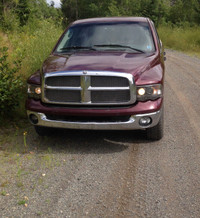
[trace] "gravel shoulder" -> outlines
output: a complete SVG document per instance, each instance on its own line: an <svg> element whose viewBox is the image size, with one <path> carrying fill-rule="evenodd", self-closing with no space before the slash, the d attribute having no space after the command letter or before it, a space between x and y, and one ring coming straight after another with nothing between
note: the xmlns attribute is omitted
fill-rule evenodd
<svg viewBox="0 0 200 218"><path fill-rule="evenodd" d="M0 217L125 217L199 217L200 211L200 105L199 97L200 93L200 60L175 51L167 50L165 96L165 136L160 142L151 142L146 140L144 132L136 131L82 131L72 130L56 132L54 136L41 138L35 134L33 127L26 122L8 129L0 129Z"/></svg>

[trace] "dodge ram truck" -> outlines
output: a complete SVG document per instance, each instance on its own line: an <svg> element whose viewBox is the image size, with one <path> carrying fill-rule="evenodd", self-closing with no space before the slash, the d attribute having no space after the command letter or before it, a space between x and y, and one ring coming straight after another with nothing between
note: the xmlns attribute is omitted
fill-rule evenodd
<svg viewBox="0 0 200 218"><path fill-rule="evenodd" d="M164 80L164 53L162 45L153 22L149 18L139 17L111 17L109 18L97 18L85 19L76 21L69 25L60 38L50 55L44 62L40 70L31 75L27 81L28 85L28 96L26 102L26 108L29 120L34 125L36 132L40 135L44 135L50 133L53 128L100 130L142 130L146 131L147 138L153 140L160 140L163 136L164 109L163 104Z"/></svg>

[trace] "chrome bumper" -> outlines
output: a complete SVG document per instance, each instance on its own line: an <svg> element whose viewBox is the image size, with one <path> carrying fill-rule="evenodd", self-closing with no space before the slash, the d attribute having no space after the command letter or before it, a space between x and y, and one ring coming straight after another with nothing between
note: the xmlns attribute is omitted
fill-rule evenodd
<svg viewBox="0 0 200 218"><path fill-rule="evenodd" d="M99 130L129 130L144 129L153 127L157 125L160 119L162 113L162 109L158 111L153 113L143 114L132 115L128 121L124 122L73 122L63 121L49 120L44 113L35 112L31 111L27 111L28 117L32 114L36 115L38 119L38 123L36 125L40 126L49 127L59 128L78 129ZM139 120L143 117L151 117L152 121L153 122L149 125L144 127L139 124Z"/></svg>

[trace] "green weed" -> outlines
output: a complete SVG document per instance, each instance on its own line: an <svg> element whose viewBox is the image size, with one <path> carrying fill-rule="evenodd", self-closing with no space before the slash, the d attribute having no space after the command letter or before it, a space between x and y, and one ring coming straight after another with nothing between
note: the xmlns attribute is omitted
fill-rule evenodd
<svg viewBox="0 0 200 218"><path fill-rule="evenodd" d="M2 196L6 196L7 192L6 194L6 191L3 190L1 193Z"/></svg>
<svg viewBox="0 0 200 218"><path fill-rule="evenodd" d="M26 137L27 133L26 130L23 134L24 144L24 148L25 148L24 152L27 153L27 142Z"/></svg>
<svg viewBox="0 0 200 218"><path fill-rule="evenodd" d="M49 168L53 167L54 163L53 164L54 160L53 162L53 156L49 154L45 154L45 155L41 157L41 165L47 168Z"/></svg>
<svg viewBox="0 0 200 218"><path fill-rule="evenodd" d="M26 200L19 200L18 203L18 205L25 205L26 204Z"/></svg>

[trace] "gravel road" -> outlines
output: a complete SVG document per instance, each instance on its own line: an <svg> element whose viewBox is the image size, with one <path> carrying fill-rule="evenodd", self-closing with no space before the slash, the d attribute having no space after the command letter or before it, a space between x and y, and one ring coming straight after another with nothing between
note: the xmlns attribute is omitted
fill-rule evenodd
<svg viewBox="0 0 200 218"><path fill-rule="evenodd" d="M34 152L34 157L25 158L23 154L17 154L23 159L20 163L29 173L21 175L22 187L16 181L20 181L10 175L5 176L10 184L4 188L8 194L7 196L0 195L0 217L122 217L148 217L153 218L168 217L172 218L193 217L200 217L200 59L188 56L178 52L167 50L165 97L165 136L160 142L150 142L146 140L143 132L137 131L120 132L86 131L62 131L48 138L41 138L34 133L32 126L28 127L27 143L31 149L38 148ZM20 205L19 200L24 197L27 204ZM48 167L41 167L43 162L47 163Z"/></svg>

